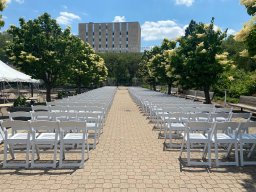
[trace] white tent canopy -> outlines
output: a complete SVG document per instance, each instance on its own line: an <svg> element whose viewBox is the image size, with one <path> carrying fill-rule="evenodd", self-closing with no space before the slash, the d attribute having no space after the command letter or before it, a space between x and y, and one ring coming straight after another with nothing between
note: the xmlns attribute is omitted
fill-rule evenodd
<svg viewBox="0 0 256 192"><path fill-rule="evenodd" d="M12 68L0 60L0 82L23 82L36 83L40 83L40 81L38 80L32 79L31 76L25 74Z"/></svg>

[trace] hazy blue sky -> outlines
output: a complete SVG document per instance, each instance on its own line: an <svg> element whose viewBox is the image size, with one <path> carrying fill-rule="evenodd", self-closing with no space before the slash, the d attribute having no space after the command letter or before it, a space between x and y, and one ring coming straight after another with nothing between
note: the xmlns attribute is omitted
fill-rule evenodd
<svg viewBox="0 0 256 192"><path fill-rule="evenodd" d="M9 0L8 6L3 12L4 19L6 23L4 28L2 30L8 29L11 24L17 25L19 17L24 17L26 20L33 19L47 11L53 18L57 19L58 23L64 28L67 26L71 26L73 34L78 34L78 22L101 22L124 21L136 21L140 22L142 30L142 46L147 47L160 44L160 43L164 37L171 38L176 38L184 33L184 29L191 19L193 19L199 22L209 23L212 17L215 17L215 24L223 30L229 27L229 33L234 33L240 30L243 25L249 18L244 7L240 4L240 0Z"/></svg>

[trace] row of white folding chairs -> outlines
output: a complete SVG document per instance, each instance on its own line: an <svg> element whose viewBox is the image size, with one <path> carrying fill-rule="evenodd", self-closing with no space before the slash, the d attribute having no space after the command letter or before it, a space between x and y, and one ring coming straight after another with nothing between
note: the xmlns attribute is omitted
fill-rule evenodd
<svg viewBox="0 0 256 192"><path fill-rule="evenodd" d="M53 106L37 105L33 106L32 104L32 111L42 111L59 112L92 112L96 111L103 112L104 115L106 113L106 109L102 106L82 106L84 105L78 106L60 106Z"/></svg>
<svg viewBox="0 0 256 192"><path fill-rule="evenodd" d="M93 132L93 140L94 138L93 148L95 149L97 144L99 143L99 138L100 136L103 132L103 122L104 122L102 113L82 112L78 113L62 112L56 112L41 111L37 112L17 112L9 113L9 119L12 120L24 120L26 117L26 120L39 121L77 121L86 122L87 124L87 128Z"/></svg>
<svg viewBox="0 0 256 192"><path fill-rule="evenodd" d="M214 165L218 167L224 165L232 165L239 166L239 158L241 166L248 165L256 165L255 157L251 158L253 151L255 152L256 138L256 121L251 121L249 122L187 122L184 129L183 136L183 140L180 152L179 158L182 159L182 153L185 149L187 153L187 166L193 166L204 165L210 167ZM201 150L202 154L202 159L192 160L196 157L192 157L193 150L201 146L202 146ZM215 162L213 164L211 154L214 150L215 158ZM225 155L224 161L220 156L223 151ZM231 158L229 158L232 151L234 154L234 160ZM246 151L247 153L247 159L244 158ZM254 131L250 130L253 129Z"/></svg>
<svg viewBox="0 0 256 192"><path fill-rule="evenodd" d="M250 113L234 113L230 114L226 113L216 113L212 114L202 113L196 113L192 114L186 113L171 113L167 114L162 114L161 119L160 130L159 135L163 134L162 133L162 130L164 130L164 142L166 147L168 145L169 149L178 145L173 144L172 139L176 137L176 138L180 138L180 134L184 131L185 125L188 122L207 122L211 123L220 122L226 122L235 121L239 122L244 121L250 121L252 114ZM169 143L167 144L167 139L169 139Z"/></svg>
<svg viewBox="0 0 256 192"><path fill-rule="evenodd" d="M155 124L156 127L159 127L159 125L162 121L163 120L162 116L167 116L170 114L178 113L179 114L187 114L191 116L197 116L197 114L201 114L208 117L209 121L215 121L218 119L222 119L229 120L232 116L232 108L226 108L228 109L222 108L209 108L205 107L193 108L189 108L185 107L183 108L178 108L180 109L173 108L163 109L165 110L154 111L154 115L151 115L151 119Z"/></svg>
<svg viewBox="0 0 256 192"><path fill-rule="evenodd" d="M28 168L30 165L32 168L39 167L49 167L56 168L57 164L57 154L59 149L59 167L78 167L82 168L84 165L85 155L85 151L87 152L87 156L89 159L89 149L88 136L87 123L85 122L70 121L66 122L52 121L21 121L18 120L14 121L2 121L0 122L5 134L4 147L4 156L3 167L23 167ZM67 152L66 148L79 149L81 152L81 162L76 162L65 159L65 153ZM53 159L49 161L48 159L46 160L40 161L40 148L45 154L47 149L53 150ZM15 159L15 151L25 152L25 163L20 163L20 161ZM9 135L7 128L10 128L11 132ZM10 154L13 159L9 160L9 154ZM35 155L35 154L37 154L37 160ZM29 157L31 152L31 158Z"/></svg>

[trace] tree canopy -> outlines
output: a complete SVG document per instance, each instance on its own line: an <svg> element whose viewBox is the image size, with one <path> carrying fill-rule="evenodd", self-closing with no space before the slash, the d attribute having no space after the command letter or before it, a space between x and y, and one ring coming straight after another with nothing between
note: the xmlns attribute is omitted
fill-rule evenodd
<svg viewBox="0 0 256 192"><path fill-rule="evenodd" d="M8 45L7 52L8 55L13 64L26 73L37 79L43 79L47 92L47 101L51 100L50 96L52 88L59 84L62 84L68 80L76 83L79 87L83 84L87 85L94 81L97 83L102 82L105 78L107 71L101 58L95 54L91 47L83 42L79 38L72 35L69 28L62 30L55 20L54 21L49 14L45 13L34 20L25 21L22 17L19 21L21 27L11 26L8 32L13 38L13 41Z"/></svg>

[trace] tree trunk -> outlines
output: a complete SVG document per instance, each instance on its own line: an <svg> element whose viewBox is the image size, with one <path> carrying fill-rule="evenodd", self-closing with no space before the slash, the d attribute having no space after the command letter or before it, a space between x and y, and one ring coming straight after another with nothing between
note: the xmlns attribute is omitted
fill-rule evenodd
<svg viewBox="0 0 256 192"><path fill-rule="evenodd" d="M155 83L151 86L153 86L153 91L156 91L156 87Z"/></svg>
<svg viewBox="0 0 256 192"><path fill-rule="evenodd" d="M209 88L210 87L206 86L204 88L205 99L206 99L205 103L207 104L211 104L211 101L209 92Z"/></svg>
<svg viewBox="0 0 256 192"><path fill-rule="evenodd" d="M168 83L168 87L167 94L170 95L171 93L171 86L173 85L169 84Z"/></svg>
<svg viewBox="0 0 256 192"><path fill-rule="evenodd" d="M52 87L50 86L46 86L46 100L47 102L51 102L51 91Z"/></svg>

